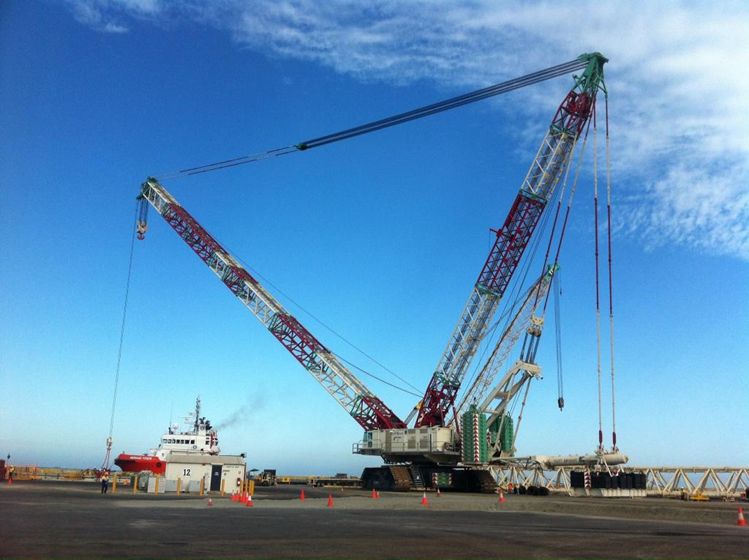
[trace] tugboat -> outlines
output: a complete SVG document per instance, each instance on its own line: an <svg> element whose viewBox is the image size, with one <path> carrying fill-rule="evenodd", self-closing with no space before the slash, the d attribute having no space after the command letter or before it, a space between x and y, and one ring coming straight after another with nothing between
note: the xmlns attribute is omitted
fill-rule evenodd
<svg viewBox="0 0 749 560"><path fill-rule="evenodd" d="M169 458L172 453L216 456L220 453L217 432L211 425L210 421L200 415L201 402L199 396L196 400L194 415L186 418L186 423L192 428L188 431L178 431L180 425L176 424L169 425L168 432L163 435L157 448L149 450L147 454L136 455L121 453L113 462L124 472L136 472L149 471L158 475L164 475Z"/></svg>

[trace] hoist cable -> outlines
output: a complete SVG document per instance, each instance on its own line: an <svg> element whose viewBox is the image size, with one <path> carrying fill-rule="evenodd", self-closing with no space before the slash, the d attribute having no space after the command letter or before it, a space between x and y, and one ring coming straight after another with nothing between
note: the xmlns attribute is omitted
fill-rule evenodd
<svg viewBox="0 0 749 560"><path fill-rule="evenodd" d="M112 401L109 427L107 443L108 447L103 465L103 469L108 471L116 408L116 404L120 371L128 304L133 262L134 248L136 236L136 226L138 210L138 203L136 202L131 238L127 276L124 299L119 340L115 373L114 387Z"/></svg>
<svg viewBox="0 0 749 560"><path fill-rule="evenodd" d="M609 299L609 325L610 347L611 387L612 413L612 437L613 451L617 451L616 424L615 376L614 355L614 319L613 296L612 255L611 206L611 169L609 128L608 109L608 94L605 92L605 118L606 125L605 134L607 198L607 227L608 261Z"/></svg>
<svg viewBox="0 0 749 560"><path fill-rule="evenodd" d="M177 171L154 175L161 180L203 173L223 169L302 151L351 138L456 108L524 87L532 85L585 68L589 64L587 60L579 58L571 61L481 89L418 108L341 131L303 141L297 144L215 162L203 165L186 168Z"/></svg>
<svg viewBox="0 0 749 560"><path fill-rule="evenodd" d="M249 270L263 281L267 285L274 289L277 293L284 297L290 302L324 328L355 350L376 364L403 383L407 385L416 391L420 391L415 386L376 359L368 353L357 346L324 322L296 301L256 269L252 267L240 258L236 256L236 253L230 251L232 255L238 260L243 267ZM355 366L372 377L379 380L375 375ZM416 394L394 385L390 385L392 386L409 393ZM415 396L421 397L423 395L419 394ZM384 383L389 384L388 382L384 381Z"/></svg>
<svg viewBox="0 0 749 560"><path fill-rule="evenodd" d="M490 377L494 376L497 369L502 366L504 360L495 365L497 354L509 338L523 326L519 322L523 309L533 295L535 291L540 289L540 280L535 282L510 305L504 307L501 315L489 329L488 334L492 334L475 365L473 373L461 384L468 387L456 408L459 414L463 411L469 402L483 400L490 381ZM499 340L493 345L493 336L501 322L505 322ZM494 348L485 363L484 358L492 344ZM505 351L508 355L511 347L505 347ZM478 364L483 363L480 370ZM520 308L515 312L516 307Z"/></svg>
<svg viewBox="0 0 749 560"><path fill-rule="evenodd" d="M594 194L594 219L595 259L595 289L596 311L596 341L597 361L596 365L598 396L598 447L599 451L603 451L602 408L601 350L600 300L599 277L599 243L598 220L598 164L597 141L597 121L595 108L594 104L593 111L593 172Z"/></svg>
<svg viewBox="0 0 749 560"><path fill-rule="evenodd" d="M468 385L464 378L461 382L461 387L474 387L477 377L483 372L483 368L479 371L480 365L486 355L496 332L505 332L508 328L515 315L515 307L523 300L523 296L528 290L524 290L531 264L535 256L540 243L541 235L534 236L529 247L528 258L524 259L518 272L520 279L514 280L510 292L507 297L503 297L501 302L503 304L500 317L480 337L476 343L483 345L480 359L472 361L472 370L467 379L472 380ZM539 223L539 232L546 228L549 213L543 213ZM470 398L467 393L471 389L467 389L458 401L461 405L459 409L469 402L466 397ZM500 331L496 331L499 324L506 317L504 328ZM457 416L449 421L447 425L457 421ZM487 343L483 344L487 340L487 336L491 336Z"/></svg>
<svg viewBox="0 0 749 560"><path fill-rule="evenodd" d="M336 357L350 366L362 373L380 382L393 388L413 396L420 398L422 395L418 393L404 388L389 382L366 370L357 365L350 361L344 358L339 354L334 354Z"/></svg>
<svg viewBox="0 0 749 560"><path fill-rule="evenodd" d="M586 152L590 126L590 121L588 121L583 140L583 144L579 153L572 185L569 195L566 209L554 258L554 265L558 267L562 243L565 235L575 195L584 158ZM544 303L542 315L546 313L549 297L549 292L547 292ZM573 149L574 150L579 138L575 138Z"/></svg>
<svg viewBox="0 0 749 560"><path fill-rule="evenodd" d="M564 407L563 365L562 358L562 346L561 323L561 310L560 299L562 290L560 272L556 271L552 280L552 288L554 291L555 340L556 344L556 364L557 374L558 396L558 405L561 411Z"/></svg>

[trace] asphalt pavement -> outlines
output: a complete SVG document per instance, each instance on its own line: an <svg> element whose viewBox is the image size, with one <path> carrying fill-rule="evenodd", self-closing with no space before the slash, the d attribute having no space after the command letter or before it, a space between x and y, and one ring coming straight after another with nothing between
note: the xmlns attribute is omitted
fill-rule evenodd
<svg viewBox="0 0 749 560"><path fill-rule="evenodd" d="M577 508L575 499L510 497L501 505L490 495L427 495L429 505L421 506L421 495L391 493L373 501L365 491L305 488L306 501L299 501L299 487L259 489L252 508L237 504L227 498L213 497L211 506L205 496L133 496L129 493L102 496L94 484L28 482L0 487L0 558L12 558L456 558L749 558L749 528L727 522L727 514L736 509L736 504L703 504L714 523L680 521L680 503L640 501L633 511L674 510L676 520L616 516L618 512L633 509L589 500ZM548 509L559 502L570 510L556 512L531 510ZM602 507L613 515L602 515L590 507ZM333 499L333 507L327 507L329 494Z"/></svg>

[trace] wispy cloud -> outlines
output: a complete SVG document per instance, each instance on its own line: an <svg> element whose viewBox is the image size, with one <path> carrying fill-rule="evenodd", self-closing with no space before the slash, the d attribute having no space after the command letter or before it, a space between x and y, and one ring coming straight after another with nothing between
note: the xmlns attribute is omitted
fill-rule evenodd
<svg viewBox="0 0 749 560"><path fill-rule="evenodd" d="M749 5L743 2L706 3L686 2L537 2L509 5L486 0L439 3L424 0L364 2L352 0L255 0L251 2L224 0L213 2L150 0L88 0L74 3L74 13L81 22L104 31L125 31L121 18L149 19L156 22L185 18L226 31L239 44L270 55L312 61L358 79L403 84L426 79L446 88L483 86L563 61L590 50L600 50L612 60L607 69L610 97L614 173L624 219L620 229L639 239L646 248L676 243L714 254L728 255L749 260L749 74L743 70L749 66ZM543 95L529 91L522 109L535 122L543 122L559 100L545 89Z"/></svg>
<svg viewBox="0 0 749 560"><path fill-rule="evenodd" d="M164 12L167 5L160 0L66 0L71 9L77 21L97 31L104 33L120 34L128 32L129 28L121 22L129 18L155 17Z"/></svg>

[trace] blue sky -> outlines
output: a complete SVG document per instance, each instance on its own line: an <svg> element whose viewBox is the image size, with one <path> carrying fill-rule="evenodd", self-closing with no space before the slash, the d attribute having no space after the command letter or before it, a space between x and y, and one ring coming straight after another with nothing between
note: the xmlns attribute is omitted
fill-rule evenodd
<svg viewBox="0 0 749 560"><path fill-rule="evenodd" d="M92 0L76 2L5 2L0 10L0 224L5 254L0 272L0 452L17 462L81 467L101 464L108 427L135 198L146 176L294 143L567 61L583 52L599 50L611 59L606 68L610 97L615 223L614 257L618 439L633 464L746 464L749 343L749 106L746 50L736 50L749 34L749 11L745 4L647 3L527 3L511 10L489 2L447 3L438 11L427 2L378 2L365 9L358 2L169 2L158 0ZM489 228L501 225L557 104L572 84L568 76L442 115L309 152L164 184L222 244L305 309L421 389L425 387L492 242ZM223 451L248 453L250 466L296 473L350 471L378 462L349 454L360 428L229 293L153 212L147 240L136 244L114 436L114 451L141 451L154 444L169 421L188 411L198 393L215 424L239 415L241 419L220 432ZM565 412L557 411L553 329L547 329L538 358L547 375L531 389L518 446L520 455L592 452L597 438L591 179L584 172L562 258ZM282 296L281 301L333 351L390 381L396 381ZM363 375L362 380L403 417L415 398ZM606 407L604 431L609 442L610 414Z"/></svg>

